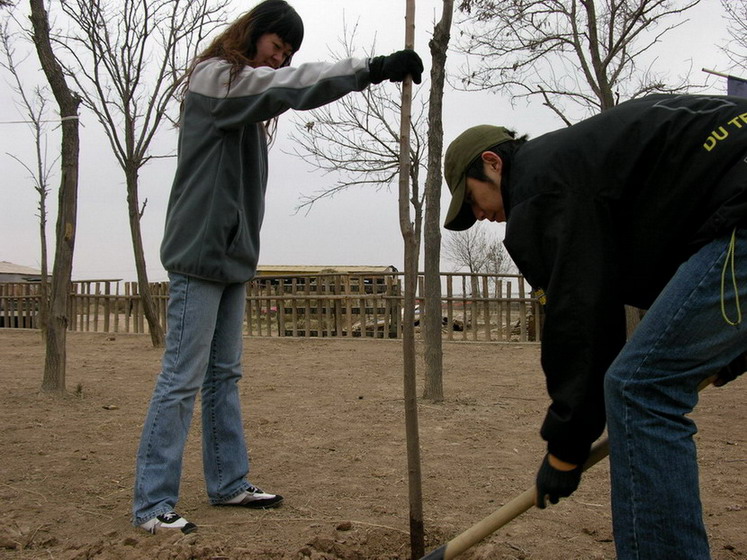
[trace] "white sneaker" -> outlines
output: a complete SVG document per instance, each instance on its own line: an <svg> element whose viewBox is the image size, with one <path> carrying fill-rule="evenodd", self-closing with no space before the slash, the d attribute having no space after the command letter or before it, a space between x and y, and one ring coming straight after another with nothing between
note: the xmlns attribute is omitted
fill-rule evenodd
<svg viewBox="0 0 747 560"><path fill-rule="evenodd" d="M138 526L155 535L157 530L162 529L179 529L186 534L193 532L197 530L197 526L183 518L174 511L171 511L164 514L160 515L141 524Z"/></svg>
<svg viewBox="0 0 747 560"><path fill-rule="evenodd" d="M283 501L283 497L279 495L267 493L256 487L251 486L243 492L235 497L218 505L230 505L239 506L256 509L263 509L272 508L280 506Z"/></svg>

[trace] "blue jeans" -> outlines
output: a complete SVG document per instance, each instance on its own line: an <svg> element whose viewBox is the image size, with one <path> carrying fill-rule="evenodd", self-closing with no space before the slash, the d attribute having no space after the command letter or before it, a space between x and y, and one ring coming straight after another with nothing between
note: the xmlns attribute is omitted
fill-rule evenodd
<svg viewBox="0 0 747 560"><path fill-rule="evenodd" d="M722 272L731 238L730 234L706 245L681 266L645 316L606 374L605 390L610 448L613 526L618 560L707 560L710 555L700 499L696 450L693 437L698 428L686 415L692 411L698 400L697 385L747 350L747 323L730 325L722 314L722 302L727 317L733 322L737 317L737 302L730 268L727 272L722 295ZM747 228L736 231L734 270L740 298L747 304Z"/></svg>
<svg viewBox="0 0 747 560"><path fill-rule="evenodd" d="M244 284L219 284L177 274L169 274L168 330L162 364L144 424L137 456L133 509L133 523L137 525L174 509L178 498L184 448L192 417L197 391L201 388L203 469L209 500L214 504L233 498L251 485L245 480L250 467L244 437L237 383L241 377L242 334L246 292Z"/></svg>

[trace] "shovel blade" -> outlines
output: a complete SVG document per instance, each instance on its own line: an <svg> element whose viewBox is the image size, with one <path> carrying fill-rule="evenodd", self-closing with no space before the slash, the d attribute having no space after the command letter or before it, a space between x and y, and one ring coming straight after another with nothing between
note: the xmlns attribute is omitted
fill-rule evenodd
<svg viewBox="0 0 747 560"><path fill-rule="evenodd" d="M429 553L421 558L421 560L446 560L445 554L447 545L444 545L439 548Z"/></svg>

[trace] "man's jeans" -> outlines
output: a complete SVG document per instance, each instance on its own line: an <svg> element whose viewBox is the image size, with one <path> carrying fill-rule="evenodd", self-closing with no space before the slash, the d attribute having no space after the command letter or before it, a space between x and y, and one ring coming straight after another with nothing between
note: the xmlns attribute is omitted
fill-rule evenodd
<svg viewBox="0 0 747 560"><path fill-rule="evenodd" d="M178 499L184 448L192 417L196 393L201 388L203 465L208 497L213 504L225 501L239 494L250 486L246 480L249 464L243 430L237 382L241 376L242 331L246 292L243 284L219 284L177 274L169 274L168 330L162 364L144 425L137 457L133 512L133 523L137 525L173 509Z"/></svg>
<svg viewBox="0 0 747 560"><path fill-rule="evenodd" d="M728 256L731 234L709 243L682 265L642 320L635 332L605 375L605 389L610 447L613 525L618 560L704 560L710 558L700 499L697 460L693 436L698 430L686 415L692 411L698 400L697 385L747 350L747 316L741 324L731 325L738 320L738 297L747 311L747 228L736 231L734 268L728 267L724 277L723 268ZM735 295L734 277L738 288Z"/></svg>

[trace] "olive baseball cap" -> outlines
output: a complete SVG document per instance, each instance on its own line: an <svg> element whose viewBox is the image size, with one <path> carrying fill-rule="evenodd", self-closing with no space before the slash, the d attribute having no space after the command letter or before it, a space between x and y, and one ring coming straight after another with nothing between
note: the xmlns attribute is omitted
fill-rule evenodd
<svg viewBox="0 0 747 560"><path fill-rule="evenodd" d="M444 160L444 173L447 184L451 192L452 199L447 212L444 227L449 230L460 231L468 229L475 223L476 219L470 206L464 204L466 185L466 172L471 163L485 151L494 146L513 139L513 135L504 127L489 125L479 125L466 130L453 140L447 149Z"/></svg>

